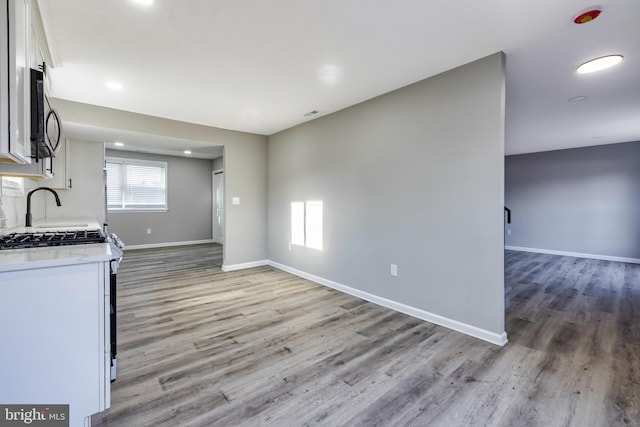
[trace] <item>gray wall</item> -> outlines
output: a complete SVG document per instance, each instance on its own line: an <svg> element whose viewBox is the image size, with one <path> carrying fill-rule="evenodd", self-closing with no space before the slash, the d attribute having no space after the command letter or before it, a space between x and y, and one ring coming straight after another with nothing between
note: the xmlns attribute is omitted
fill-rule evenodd
<svg viewBox="0 0 640 427"><path fill-rule="evenodd" d="M212 239L212 160L194 159L190 158L111 150L106 150L106 157L114 157L167 162L168 192L168 212L108 212L108 219L109 229L118 234L127 245L142 245L160 243L208 240ZM149 227L152 232L149 236L146 232Z"/></svg>
<svg viewBox="0 0 640 427"><path fill-rule="evenodd" d="M267 140L265 136L232 131L150 116L58 99L53 99L54 104L65 123L74 123L106 129L115 129L147 135L158 135L211 143L213 145L224 145L226 219L226 239L224 247L224 264L231 265L267 259ZM241 197L241 205L231 205L231 197Z"/></svg>
<svg viewBox="0 0 640 427"><path fill-rule="evenodd" d="M531 248L640 259L640 142L617 144L510 156L506 156L506 204L512 211L511 236L506 236L507 245Z"/></svg>
<svg viewBox="0 0 640 427"><path fill-rule="evenodd" d="M504 59L501 53L486 58L269 137L268 163L269 175L269 257L276 262L382 297L499 334L504 332L503 236L504 130ZM321 199L324 204L324 251L293 246L290 251L290 202ZM398 278L390 277L390 263L398 264Z"/></svg>

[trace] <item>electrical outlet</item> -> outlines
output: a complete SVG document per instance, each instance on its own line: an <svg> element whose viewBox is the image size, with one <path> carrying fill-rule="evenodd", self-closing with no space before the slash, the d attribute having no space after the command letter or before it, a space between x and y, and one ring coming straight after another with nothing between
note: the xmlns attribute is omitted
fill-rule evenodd
<svg viewBox="0 0 640 427"><path fill-rule="evenodd" d="M288 243L288 249L290 252L292 248L292 244L290 243Z"/></svg>
<svg viewBox="0 0 640 427"><path fill-rule="evenodd" d="M149 228L147 228L147 235L150 235L151 233L151 229Z"/></svg>
<svg viewBox="0 0 640 427"><path fill-rule="evenodd" d="M390 267L390 275L395 277L396 276L398 275L397 269L397 265L395 264L391 264Z"/></svg>
<svg viewBox="0 0 640 427"><path fill-rule="evenodd" d="M509 228L508 230L507 228L507 235L510 236L511 236L512 232L513 231Z"/></svg>

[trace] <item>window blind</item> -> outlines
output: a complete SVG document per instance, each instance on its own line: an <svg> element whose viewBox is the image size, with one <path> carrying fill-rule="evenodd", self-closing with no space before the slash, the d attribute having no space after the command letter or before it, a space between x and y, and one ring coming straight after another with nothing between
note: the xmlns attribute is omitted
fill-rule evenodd
<svg viewBox="0 0 640 427"><path fill-rule="evenodd" d="M167 210L167 164L162 162L152 162L129 159L122 159L108 158L106 162L107 174L107 204L109 210Z"/></svg>

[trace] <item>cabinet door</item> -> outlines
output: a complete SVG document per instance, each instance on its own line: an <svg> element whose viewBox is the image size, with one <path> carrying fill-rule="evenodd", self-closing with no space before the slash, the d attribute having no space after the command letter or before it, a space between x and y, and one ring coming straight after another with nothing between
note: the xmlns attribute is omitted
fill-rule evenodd
<svg viewBox="0 0 640 427"><path fill-rule="evenodd" d="M28 52L29 58L28 62L31 68L38 69L38 65L40 65L44 62L39 43L35 27L33 22L29 22L29 29L30 33L29 38Z"/></svg>
<svg viewBox="0 0 640 427"><path fill-rule="evenodd" d="M44 71L44 92L46 97L51 97L51 88L50 75L49 71L43 69L43 64L45 64L45 52L47 44L45 40L41 39L42 33L39 33L37 29L37 23L34 17L30 23L30 34L29 57L30 68L42 71ZM51 63L46 63L47 67L51 67Z"/></svg>
<svg viewBox="0 0 640 427"><path fill-rule="evenodd" d="M11 116L9 141L13 154L19 157L26 163L31 163L31 140L29 136L29 122L30 108L29 103L31 94L30 89L29 57L28 52L30 27L30 13L28 0L14 0L9 2L9 5L13 4L15 8L13 14L15 27L13 32L15 43L9 43L9 49L14 48L15 52L13 55L9 54L9 70L13 73L13 77L9 82L9 98L15 100L15 107L10 112ZM11 19L9 19L9 38L11 38Z"/></svg>
<svg viewBox="0 0 640 427"><path fill-rule="evenodd" d="M52 178L42 182L40 184L56 189L70 189L72 184L70 163L71 149L70 140L64 139L60 145L60 148L56 155L52 160Z"/></svg>
<svg viewBox="0 0 640 427"><path fill-rule="evenodd" d="M110 295L105 288L107 264L100 262L0 273L0 336L3 340L2 351L0 401L4 404L20 404L36 402L69 403L71 410L70 426L83 425L84 418L108 407L109 379L108 341L109 331L108 312L105 312L105 296Z"/></svg>
<svg viewBox="0 0 640 427"><path fill-rule="evenodd" d="M21 177L37 179L43 178L47 179L52 177L51 171L52 169L52 163L51 158L43 158L36 161L35 159L29 164L10 163L6 162L0 162L0 176L6 176Z"/></svg>
<svg viewBox="0 0 640 427"><path fill-rule="evenodd" d="M9 154L19 162L31 163L31 145L29 133L30 127L30 65L29 61L30 13L28 0L9 0L8 4L9 22L9 124Z"/></svg>

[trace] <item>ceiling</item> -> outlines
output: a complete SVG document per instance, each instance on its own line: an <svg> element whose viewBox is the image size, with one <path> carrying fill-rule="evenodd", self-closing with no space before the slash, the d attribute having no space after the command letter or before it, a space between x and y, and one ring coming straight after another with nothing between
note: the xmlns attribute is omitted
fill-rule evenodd
<svg viewBox="0 0 640 427"><path fill-rule="evenodd" d="M214 159L223 156L223 146L213 145L206 142L160 135L151 135L119 129L117 130L75 123L67 123L64 127L65 134L83 138L87 140L104 142L107 149L149 153L163 155L179 156L203 159ZM186 149L189 153L185 154Z"/></svg>
<svg viewBox="0 0 640 427"><path fill-rule="evenodd" d="M146 7L131 0L38 0L53 60L53 97L239 131L268 135L344 108L502 50L507 56L506 151L511 154L640 140L640 0L609 0L598 19L579 26L572 22L574 16L594 4L580 0L484 0L401 0L397 1L343 0L158 0ZM616 53L626 57L618 67L588 75L578 75L575 68L589 59ZM121 84L122 91L109 90L105 85L109 80ZM580 103L567 101L576 96L589 97ZM304 116L315 109L319 114Z"/></svg>

